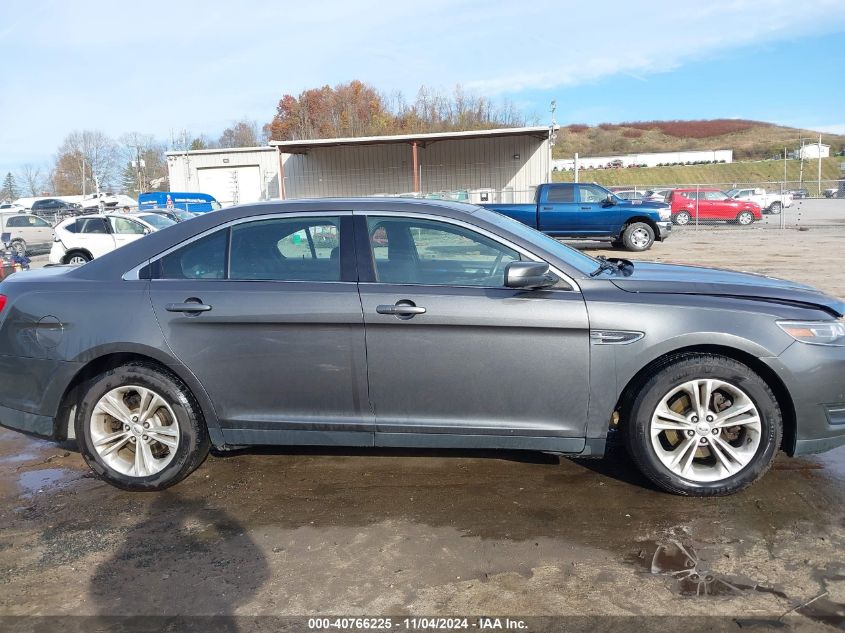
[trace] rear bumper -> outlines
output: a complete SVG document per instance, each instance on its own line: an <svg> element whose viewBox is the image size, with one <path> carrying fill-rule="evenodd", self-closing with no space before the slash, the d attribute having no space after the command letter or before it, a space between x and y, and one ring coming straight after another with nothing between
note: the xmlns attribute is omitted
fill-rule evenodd
<svg viewBox="0 0 845 633"><path fill-rule="evenodd" d="M671 233L672 229L672 221L661 221L656 223L658 228L658 235L656 236L657 240L661 241L665 239Z"/></svg>

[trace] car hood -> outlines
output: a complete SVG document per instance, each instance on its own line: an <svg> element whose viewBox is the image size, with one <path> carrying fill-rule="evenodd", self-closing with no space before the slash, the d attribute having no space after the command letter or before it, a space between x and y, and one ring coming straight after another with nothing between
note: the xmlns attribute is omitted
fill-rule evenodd
<svg viewBox="0 0 845 633"><path fill-rule="evenodd" d="M644 262L636 262L628 276L613 278L612 283L626 292L641 293L685 294L737 297L768 300L822 308L826 311L837 316L845 316L845 302L830 296L808 285L758 274L719 269L685 265Z"/></svg>

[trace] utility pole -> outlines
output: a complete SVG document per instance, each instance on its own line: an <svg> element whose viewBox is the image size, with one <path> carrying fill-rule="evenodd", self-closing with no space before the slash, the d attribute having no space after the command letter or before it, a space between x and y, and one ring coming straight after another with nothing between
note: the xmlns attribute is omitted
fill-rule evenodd
<svg viewBox="0 0 845 633"><path fill-rule="evenodd" d="M579 154L576 152L574 155L574 182L579 182Z"/></svg>
<svg viewBox="0 0 845 633"><path fill-rule="evenodd" d="M818 196L821 197L822 193L821 184L822 162L822 153L821 149L822 143L822 136L820 133L817 147L818 151L818 175L817 173L818 181Z"/></svg>
<svg viewBox="0 0 845 633"><path fill-rule="evenodd" d="M555 118L556 104L556 100L551 100L550 107L551 119L549 129L549 144L548 157L547 182L552 182L552 170L553 150L556 140L559 127Z"/></svg>

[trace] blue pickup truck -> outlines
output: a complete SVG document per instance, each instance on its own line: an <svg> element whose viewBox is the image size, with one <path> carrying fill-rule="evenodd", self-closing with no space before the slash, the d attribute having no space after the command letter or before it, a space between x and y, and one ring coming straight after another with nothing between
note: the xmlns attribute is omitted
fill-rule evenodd
<svg viewBox="0 0 845 633"><path fill-rule="evenodd" d="M482 204L481 206L506 215L554 237L610 240L613 248L624 248L631 251L643 251L649 249L655 240L663 241L672 230L670 206L662 202L621 199L606 189L594 183L546 183L538 185L534 204Z"/></svg>

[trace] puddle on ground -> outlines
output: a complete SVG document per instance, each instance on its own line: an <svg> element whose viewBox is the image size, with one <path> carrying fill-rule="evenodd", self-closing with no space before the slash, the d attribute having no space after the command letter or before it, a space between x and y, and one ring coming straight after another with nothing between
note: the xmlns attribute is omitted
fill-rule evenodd
<svg viewBox="0 0 845 633"><path fill-rule="evenodd" d="M796 600L777 587L762 585L744 576L730 576L719 572L713 568L709 560L700 556L692 544L671 540L666 543L642 542L639 550L628 557L628 562L632 563L651 574L671 578L674 590L681 595L698 597L707 596L737 596L752 592L770 593L794 605L778 618L758 622L749 620L745 624L764 623L768 625L783 625L784 618L793 614L799 614L812 620L845 630L845 604L830 599L829 589L833 583L845 582L845 564L832 563L813 574L822 589L818 595L808 600Z"/></svg>
<svg viewBox="0 0 845 633"><path fill-rule="evenodd" d="M673 580L673 589L682 596L697 596L741 595L746 592L753 591L772 594L785 599L787 595L775 587L761 585L746 577L725 575L713 569L709 560L700 556L693 545L670 540L666 545L653 542L643 543L641 549L629 558L630 561L654 575L663 575Z"/></svg>
<svg viewBox="0 0 845 633"><path fill-rule="evenodd" d="M30 452L22 452L24 453L19 453L4 455L0 456L0 464L11 464L29 461L37 459L40 455Z"/></svg>
<svg viewBox="0 0 845 633"><path fill-rule="evenodd" d="M18 485L23 490L24 496L30 496L55 489L60 487L64 484L73 476L74 472L64 469L54 468L28 471L18 473Z"/></svg>

